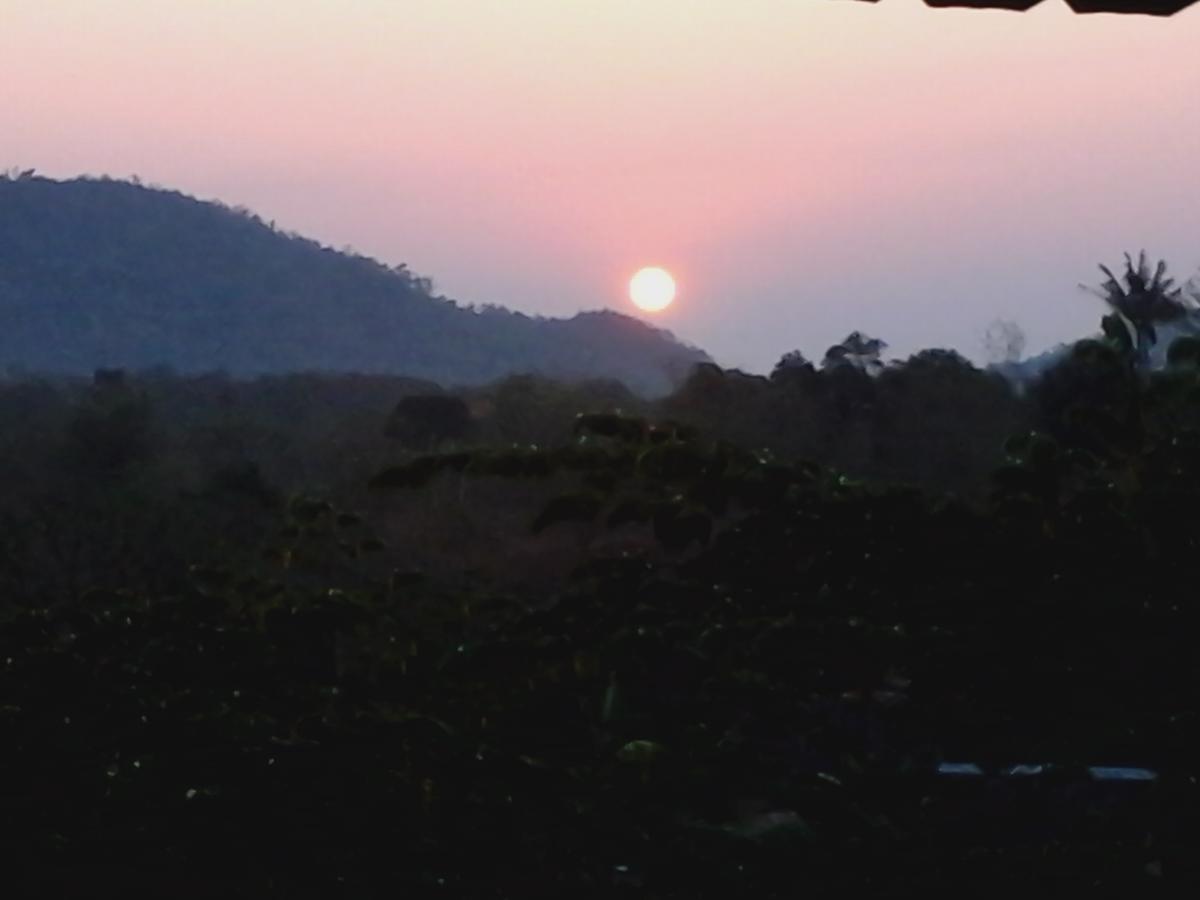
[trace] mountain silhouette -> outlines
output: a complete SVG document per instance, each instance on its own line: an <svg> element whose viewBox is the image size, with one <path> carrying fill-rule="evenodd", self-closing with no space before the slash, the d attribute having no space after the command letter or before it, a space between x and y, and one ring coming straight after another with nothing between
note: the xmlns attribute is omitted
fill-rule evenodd
<svg viewBox="0 0 1200 900"><path fill-rule="evenodd" d="M132 182L89 178L58 182L26 172L0 178L0 366L49 373L89 372L98 367L150 368L164 365L181 372L222 370L239 375L303 371L396 373L452 384L476 384L517 373L535 373L564 379L613 378L644 394L665 394L707 355L640 321L611 311L581 313L567 320L532 316L497 307L469 308L434 294L429 279L280 230L249 212Z"/></svg>

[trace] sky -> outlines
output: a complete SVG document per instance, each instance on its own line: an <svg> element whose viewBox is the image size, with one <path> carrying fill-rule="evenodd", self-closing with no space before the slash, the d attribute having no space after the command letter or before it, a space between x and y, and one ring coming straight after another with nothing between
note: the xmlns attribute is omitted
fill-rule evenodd
<svg viewBox="0 0 1200 900"><path fill-rule="evenodd" d="M895 357L936 345L983 360L983 333L998 317L1018 322L1034 351L1095 331L1100 303L1079 287L1101 280L1096 266L1143 247L1185 277L1200 269L1200 6L1168 19L1075 15L1055 0L1027 12L931 10L911 0L419 0L0 0L0 167L34 168L52 177L129 176L253 210L279 226L428 275L445 296L553 316L606 307L641 315L710 352L720 363L763 372L792 348L814 357L855 328L885 339ZM654 264L670 268L679 282L678 300L653 317L631 308L625 286L637 267Z"/></svg>

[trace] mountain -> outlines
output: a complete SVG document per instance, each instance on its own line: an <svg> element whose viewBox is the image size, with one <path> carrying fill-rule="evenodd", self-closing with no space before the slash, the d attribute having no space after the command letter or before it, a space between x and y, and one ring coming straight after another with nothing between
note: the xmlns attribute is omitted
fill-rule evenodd
<svg viewBox="0 0 1200 900"><path fill-rule="evenodd" d="M224 370L234 375L322 370L404 374L450 384L477 384L515 373L537 373L565 379L614 378L645 394L667 393L706 354L634 318L607 311L583 313L567 320L529 316L497 307L467 308L432 293L431 283L406 269L345 253L275 228L249 212L130 182L105 179L52 180L25 173L0 179L0 365L44 372L89 372L96 367L146 368L165 365L182 372Z"/></svg>

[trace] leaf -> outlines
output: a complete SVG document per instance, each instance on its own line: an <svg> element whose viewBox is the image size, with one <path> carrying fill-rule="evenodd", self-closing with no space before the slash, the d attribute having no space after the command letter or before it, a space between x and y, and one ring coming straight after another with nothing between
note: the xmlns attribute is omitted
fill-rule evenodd
<svg viewBox="0 0 1200 900"><path fill-rule="evenodd" d="M710 459L698 448L693 445L674 443L667 443L652 446L640 455L638 462L638 472L644 476L669 482L681 482L697 478L703 474L710 464Z"/></svg>
<svg viewBox="0 0 1200 900"><path fill-rule="evenodd" d="M1195 368L1200 367L1200 338L1192 336L1184 336L1173 341L1168 350L1168 365L1175 367L1181 367Z"/></svg>
<svg viewBox="0 0 1200 900"><path fill-rule="evenodd" d="M486 475L507 478L544 478L554 473L556 466L554 457L548 453L533 449L513 449L496 453L480 454L473 458L467 470L473 474Z"/></svg>
<svg viewBox="0 0 1200 900"><path fill-rule="evenodd" d="M650 740L635 740L627 743L618 750L616 755L618 760L625 763L647 766L665 753L665 749L662 745Z"/></svg>
<svg viewBox="0 0 1200 900"><path fill-rule="evenodd" d="M310 498L301 497L294 500L291 507L292 516L298 523L309 524L333 512L333 507L326 501Z"/></svg>
<svg viewBox="0 0 1200 900"><path fill-rule="evenodd" d="M775 810L752 816L728 828L729 832L742 838L771 842L797 840L806 842L812 840L815 835L810 826L793 810Z"/></svg>
<svg viewBox="0 0 1200 900"><path fill-rule="evenodd" d="M619 685L615 673L612 673L603 701L601 715L602 723L609 724L616 720L620 711L621 701Z"/></svg>
<svg viewBox="0 0 1200 900"><path fill-rule="evenodd" d="M409 488L423 487L428 484L438 475L447 470L460 471L466 469L473 459L472 455L467 453L454 453L418 457L408 463L387 469L374 476L369 483L369 487L376 489Z"/></svg>
<svg viewBox="0 0 1200 900"><path fill-rule="evenodd" d="M656 511L654 518L654 529L656 538L668 549L674 551L682 551L695 541L702 546L707 545L713 531L713 519L703 510L680 507L674 504L665 504Z"/></svg>
<svg viewBox="0 0 1200 900"><path fill-rule="evenodd" d="M594 494L584 493L577 493L557 497L551 500L535 520L531 530L536 534L556 524L572 522L592 522L599 513L603 505L602 499Z"/></svg>
<svg viewBox="0 0 1200 900"><path fill-rule="evenodd" d="M626 442L641 442L649 433L648 423L643 419L624 416L617 413L589 413L577 415L574 428L576 435L591 435L610 438Z"/></svg>
<svg viewBox="0 0 1200 900"><path fill-rule="evenodd" d="M611 528L616 528L626 524L647 522L652 516L652 508L647 501L640 499L628 499L618 504L607 517L606 524Z"/></svg>
<svg viewBox="0 0 1200 900"><path fill-rule="evenodd" d="M1124 317L1117 313L1112 313L1103 317L1101 321L1102 330L1106 338L1124 355L1128 355L1133 352L1134 340L1130 327Z"/></svg>

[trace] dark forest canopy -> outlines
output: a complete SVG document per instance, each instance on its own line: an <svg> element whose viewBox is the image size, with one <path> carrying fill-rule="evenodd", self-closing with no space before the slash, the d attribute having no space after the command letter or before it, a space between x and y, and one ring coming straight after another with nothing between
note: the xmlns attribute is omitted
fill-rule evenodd
<svg viewBox="0 0 1200 900"><path fill-rule="evenodd" d="M11 897L140 896L730 899L829 896L899 897L1049 895L1043 885L1085 886L1106 897L1195 895L1200 610L1185 589L1200 577L1200 340L1175 339L1164 370L1141 365L1133 345L1119 330L1080 344L1023 395L948 351L930 350L870 375L881 341L855 332L815 367L793 352L766 379L704 366L657 408L601 383L584 389L526 377L455 395L400 378L311 375L240 380L95 372L92 379L0 380L0 844L13 860ZM921 474L977 481L971 498L893 483Z"/></svg>
<svg viewBox="0 0 1200 900"><path fill-rule="evenodd" d="M582 313L570 319L532 317L498 307L467 308L434 293L432 284L401 266L391 268L371 259L334 250L277 228L248 212L133 183L106 179L50 180L25 172L0 178L0 314L7 325L0 337L0 365L44 372L86 373L105 365L135 369L166 365L183 372L226 370L235 374L317 371L403 374L444 383L477 384L515 373L531 372L559 378L615 378L645 394L664 394L707 355L636 319L612 312Z"/></svg>
<svg viewBox="0 0 1200 900"><path fill-rule="evenodd" d="M1123 13L1145 15L1170 16L1193 4L1196 0L1065 0L1076 13ZM933 7L961 7L983 9L1001 9L1024 11L1038 5L1043 0L923 0L927 5ZM878 0L865 0L865 2L878 2Z"/></svg>
<svg viewBox="0 0 1200 900"><path fill-rule="evenodd" d="M885 341L855 330L814 363L791 351L766 378L702 363L671 395L648 402L612 380L566 383L527 374L457 391L398 375L300 374L239 378L97 369L90 378L0 377L0 845L19 861L11 896L164 895L182 884L188 897L708 898L818 896L940 896L995 885L1006 897L1048 884L1084 884L1138 897L1182 895L1150 888L1197 882L1198 608L1185 590L1200 577L1200 337L1167 333L1192 314L1192 298L1142 253L1104 272L1101 336L1079 342L1022 386L942 349L884 362Z"/></svg>

